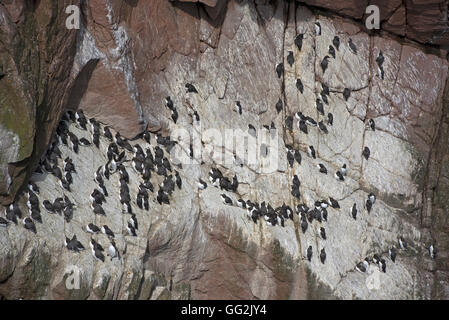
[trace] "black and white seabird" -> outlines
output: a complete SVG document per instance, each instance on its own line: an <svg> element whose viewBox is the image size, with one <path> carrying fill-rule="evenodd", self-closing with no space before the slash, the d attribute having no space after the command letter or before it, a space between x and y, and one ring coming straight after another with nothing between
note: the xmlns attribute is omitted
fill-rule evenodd
<svg viewBox="0 0 449 320"><path fill-rule="evenodd" d="M313 251L312 246L309 246L307 250L307 255L306 253L307 257L307 259L310 263L313 253Z"/></svg>
<svg viewBox="0 0 449 320"><path fill-rule="evenodd" d="M101 228L101 232L111 238L114 238L115 236L113 232L107 225L103 225Z"/></svg>
<svg viewBox="0 0 449 320"><path fill-rule="evenodd" d="M342 171L336 171L335 174L335 178L339 181L344 181L344 175L340 172Z"/></svg>
<svg viewBox="0 0 449 320"><path fill-rule="evenodd" d="M91 144L92 143L85 138L83 137L79 139L79 141L80 145L85 146L90 146Z"/></svg>
<svg viewBox="0 0 449 320"><path fill-rule="evenodd" d="M368 195L368 199L372 202L370 203L374 204L376 200L376 195L375 197L374 193L371 193Z"/></svg>
<svg viewBox="0 0 449 320"><path fill-rule="evenodd" d="M0 217L0 227L6 227L9 223L7 220L2 217Z"/></svg>
<svg viewBox="0 0 449 320"><path fill-rule="evenodd" d="M329 45L328 53L335 59L336 57L336 53L334 47L331 45Z"/></svg>
<svg viewBox="0 0 449 320"><path fill-rule="evenodd" d="M320 63L323 73L323 75L328 67L328 62L329 56L326 55L321 62L321 65Z"/></svg>
<svg viewBox="0 0 449 320"><path fill-rule="evenodd" d="M168 96L165 98L166 106L171 110L175 109L174 108L174 106L173 101L172 101L170 96Z"/></svg>
<svg viewBox="0 0 449 320"><path fill-rule="evenodd" d="M356 220L357 214L357 212L356 203L354 203L350 210L351 215L354 219L355 220Z"/></svg>
<svg viewBox="0 0 449 320"><path fill-rule="evenodd" d="M327 222L328 220L328 212L326 208L322 208L321 211L323 220Z"/></svg>
<svg viewBox="0 0 449 320"><path fill-rule="evenodd" d="M291 149L288 149L287 152L287 160L289 164L290 168L292 168L294 163L294 155Z"/></svg>
<svg viewBox="0 0 449 320"><path fill-rule="evenodd" d="M164 203L168 205L170 204L170 201L167 194L161 189L159 189L156 199L161 206Z"/></svg>
<svg viewBox="0 0 449 320"><path fill-rule="evenodd" d="M429 254L431 258L431 259L435 259L437 252L437 250L436 245L432 244L429 247Z"/></svg>
<svg viewBox="0 0 449 320"><path fill-rule="evenodd" d="M96 247L92 248L92 253L95 258L96 259L100 261L104 262L105 258L104 254Z"/></svg>
<svg viewBox="0 0 449 320"><path fill-rule="evenodd" d="M290 116L286 116L285 121L285 125L288 130L292 131L293 129L293 117L289 115Z"/></svg>
<svg viewBox="0 0 449 320"><path fill-rule="evenodd" d="M382 271L382 272L386 273L386 263L385 259L381 258L383 259L380 259L379 263L379 267Z"/></svg>
<svg viewBox="0 0 449 320"><path fill-rule="evenodd" d="M19 218L22 218L22 212L19 207L16 203L11 203L13 204L10 204L9 208L14 215Z"/></svg>
<svg viewBox="0 0 449 320"><path fill-rule="evenodd" d="M29 181L28 185L28 189L33 192L37 194L41 193L40 192L39 188L34 182L30 181Z"/></svg>
<svg viewBox="0 0 449 320"><path fill-rule="evenodd" d="M322 264L324 264L326 259L326 255L325 248L322 248L320 254L320 260Z"/></svg>
<svg viewBox="0 0 449 320"><path fill-rule="evenodd" d="M325 114L324 111L324 106L320 99L317 99L316 102L316 107L318 112L323 115Z"/></svg>
<svg viewBox="0 0 449 320"><path fill-rule="evenodd" d="M97 189L95 188L91 194L90 196L90 200L94 203L100 204L100 205L104 202L106 202L105 195Z"/></svg>
<svg viewBox="0 0 449 320"><path fill-rule="evenodd" d="M349 42L348 42L350 50L355 54L357 54L357 49L351 38L349 38Z"/></svg>
<svg viewBox="0 0 449 320"><path fill-rule="evenodd" d="M301 229L303 233L305 233L308 227L308 224L307 219L303 218L305 219L301 219Z"/></svg>
<svg viewBox="0 0 449 320"><path fill-rule="evenodd" d="M338 202L338 201L331 197L329 197L329 203L331 207L335 209L339 209L340 207L339 203Z"/></svg>
<svg viewBox="0 0 449 320"><path fill-rule="evenodd" d="M87 120L82 110L77 110L75 113L75 118L78 124L83 130L87 130L86 124L87 126Z"/></svg>
<svg viewBox="0 0 449 320"><path fill-rule="evenodd" d="M340 170L340 172L344 175L342 176L346 176L347 172L347 168L346 164L343 164Z"/></svg>
<svg viewBox="0 0 449 320"><path fill-rule="evenodd" d="M109 141L113 141L113 137L109 127L107 126L106 125L103 129L103 134Z"/></svg>
<svg viewBox="0 0 449 320"><path fill-rule="evenodd" d="M338 36L334 36L333 40L332 41L333 44L337 50L338 52L340 44L340 40Z"/></svg>
<svg viewBox="0 0 449 320"><path fill-rule="evenodd" d="M305 121L303 120L299 120L297 123L297 125L301 132L304 132L302 133L308 134L308 128Z"/></svg>
<svg viewBox="0 0 449 320"><path fill-rule="evenodd" d="M343 96L346 102L347 101L348 101L349 98L351 94L351 90L349 88L345 88L343 92Z"/></svg>
<svg viewBox="0 0 449 320"><path fill-rule="evenodd" d="M296 88L301 92L299 93L303 94L304 88L303 84L300 78L299 77L296 81Z"/></svg>
<svg viewBox="0 0 449 320"><path fill-rule="evenodd" d="M381 67L382 67L384 61L384 57L382 51L380 51L378 57L376 58L376 62L380 68Z"/></svg>
<svg viewBox="0 0 449 320"><path fill-rule="evenodd" d="M70 183L64 178L63 178L59 180L59 185L66 190L70 192L71 192ZM71 178L71 175L70 176Z"/></svg>
<svg viewBox="0 0 449 320"><path fill-rule="evenodd" d="M135 214L131 214L131 218L130 218L129 222L132 226L134 228L137 230L138 230L138 222L137 218Z"/></svg>
<svg viewBox="0 0 449 320"><path fill-rule="evenodd" d="M324 240L326 240L326 232L324 227L320 227L319 230L320 237Z"/></svg>
<svg viewBox="0 0 449 320"><path fill-rule="evenodd" d="M242 199L238 199L237 202L238 207L245 209L246 209L246 202Z"/></svg>
<svg viewBox="0 0 449 320"><path fill-rule="evenodd" d="M5 208L5 213L6 219L15 223L16 224L18 223L17 218L17 217L14 212L12 203L11 205Z"/></svg>
<svg viewBox="0 0 449 320"><path fill-rule="evenodd" d="M98 132L94 132L92 135L92 143L98 148L100 148L100 134Z"/></svg>
<svg viewBox="0 0 449 320"><path fill-rule="evenodd" d="M324 92L322 92L318 94L318 98L324 102L325 104L329 105L328 97L325 93L324 95Z"/></svg>
<svg viewBox="0 0 449 320"><path fill-rule="evenodd" d="M327 121L328 125L332 126L333 124L333 115L332 113L328 113L328 119Z"/></svg>
<svg viewBox="0 0 449 320"><path fill-rule="evenodd" d="M55 199L52 205L55 212L59 214L61 214L64 208L64 202L62 198L60 197L59 197Z"/></svg>
<svg viewBox="0 0 449 320"><path fill-rule="evenodd" d="M372 203L370 199L367 199L365 203L365 206L368 212L369 214L372 208Z"/></svg>
<svg viewBox="0 0 449 320"><path fill-rule="evenodd" d="M77 154L79 153L79 141L76 135L69 131L68 133L70 140L71 147L73 151Z"/></svg>
<svg viewBox="0 0 449 320"><path fill-rule="evenodd" d="M296 112L295 114L295 118L298 120L305 120L303 121L307 120L307 117L302 114L302 112Z"/></svg>
<svg viewBox="0 0 449 320"><path fill-rule="evenodd" d="M39 207L39 200L35 193L33 191L29 190L27 194L27 199L28 197L27 204L28 208L31 209L33 207Z"/></svg>
<svg viewBox="0 0 449 320"><path fill-rule="evenodd" d="M186 83L185 86L187 94L188 93L198 93L197 88L196 90L195 86L190 83Z"/></svg>
<svg viewBox="0 0 449 320"><path fill-rule="evenodd" d="M232 199L225 194L221 194L221 198L222 198L224 204L228 205L232 205L233 204Z"/></svg>
<svg viewBox="0 0 449 320"><path fill-rule="evenodd" d="M363 273L367 271L369 267L369 260L370 259L366 258L361 262L360 262L356 265L356 269L360 272Z"/></svg>
<svg viewBox="0 0 449 320"><path fill-rule="evenodd" d="M182 188L182 180L178 172L176 170L175 173L175 182L179 190L180 189Z"/></svg>
<svg viewBox="0 0 449 320"><path fill-rule="evenodd" d="M375 131L375 123L373 119L369 119L368 123L370 128L373 130L371 131Z"/></svg>
<svg viewBox="0 0 449 320"><path fill-rule="evenodd" d="M129 152L133 152L132 146L131 145L128 141L127 139L122 137L119 132L117 132L114 137L114 142L120 147L129 151Z"/></svg>
<svg viewBox="0 0 449 320"><path fill-rule="evenodd" d="M278 78L281 78L282 74L283 76L284 68L283 63L279 63L276 67L276 71Z"/></svg>
<svg viewBox="0 0 449 320"><path fill-rule="evenodd" d="M81 251L85 250L85 248L80 241L78 241L76 236L75 234L72 238L71 242L74 243L75 246L77 251Z"/></svg>
<svg viewBox="0 0 449 320"><path fill-rule="evenodd" d="M307 154L310 155L308 156L314 159L316 159L316 155L314 147L311 145L309 145L307 150Z"/></svg>
<svg viewBox="0 0 449 320"><path fill-rule="evenodd" d="M391 262L395 262L396 258L397 252L395 247L393 247L389 249L389 251L390 259L393 261Z"/></svg>
<svg viewBox="0 0 449 320"><path fill-rule="evenodd" d="M242 115L242 107L240 101L235 101L234 110L236 112L241 115Z"/></svg>
<svg viewBox="0 0 449 320"><path fill-rule="evenodd" d="M200 178L198 184L198 188L202 190L206 189L207 187L207 183L205 182Z"/></svg>
<svg viewBox="0 0 449 320"><path fill-rule="evenodd" d="M322 88L321 95L324 96L324 95L329 96L330 92L329 88L325 83L321 83Z"/></svg>
<svg viewBox="0 0 449 320"><path fill-rule="evenodd" d="M287 62L290 66L291 68L294 63L294 59L295 61L293 51L288 51Z"/></svg>
<svg viewBox="0 0 449 320"><path fill-rule="evenodd" d="M89 244L89 245L91 248L92 249L98 249L100 251L104 251L104 249L101 244L96 241L93 239L92 238Z"/></svg>
<svg viewBox="0 0 449 320"><path fill-rule="evenodd" d="M136 230L132 225L132 224L128 222L127 226L126 227L127 230L129 235L132 236L137 236Z"/></svg>
<svg viewBox="0 0 449 320"><path fill-rule="evenodd" d="M317 126L317 122L312 118L308 116L307 115L305 122L306 120L306 124L312 126Z"/></svg>
<svg viewBox="0 0 449 320"><path fill-rule="evenodd" d="M50 213L55 213L55 210L52 203L48 200L44 200L42 203L45 209Z"/></svg>
<svg viewBox="0 0 449 320"><path fill-rule="evenodd" d="M281 99L279 97L278 101L275 106L276 110L278 114L282 111L283 107L283 103Z"/></svg>
<svg viewBox="0 0 449 320"><path fill-rule="evenodd" d="M362 273L366 272L367 268L366 269L365 261L361 262L359 262L356 266L356 270Z"/></svg>
<svg viewBox="0 0 449 320"><path fill-rule="evenodd" d="M300 150L295 150L294 154L294 158L296 162L300 165L302 160L302 157L300 152L298 151Z"/></svg>
<svg viewBox="0 0 449 320"><path fill-rule="evenodd" d="M33 221L30 217L25 217L22 222L25 228L26 229L31 231L36 234L37 232L36 227Z"/></svg>
<svg viewBox="0 0 449 320"><path fill-rule="evenodd" d="M368 147L364 147L362 154L363 157L367 160L369 159L370 155L370 149Z"/></svg>
<svg viewBox="0 0 449 320"><path fill-rule="evenodd" d="M384 61L384 57L382 51L380 51L378 57L376 58L376 62L378 65L378 75L383 81L384 77L384 73L383 66L382 66Z"/></svg>
<svg viewBox="0 0 449 320"><path fill-rule="evenodd" d="M42 217L40 211L35 208L31 208L30 213L30 217L31 217L33 221L38 221L36 222L42 223Z"/></svg>
<svg viewBox="0 0 449 320"><path fill-rule="evenodd" d="M407 247L407 243L403 237L402 236L398 238L399 247L402 249L406 249Z"/></svg>
<svg viewBox="0 0 449 320"><path fill-rule="evenodd" d="M66 157L63 162L63 168L65 172L77 173L76 172L76 170L72 160L68 157Z"/></svg>
<svg viewBox="0 0 449 320"><path fill-rule="evenodd" d="M304 39L304 34L298 34L295 38L294 42L297 47L300 52L302 48L303 37Z"/></svg>
<svg viewBox="0 0 449 320"><path fill-rule="evenodd" d="M178 117L178 113L176 109L177 108L174 108L171 113L171 117L175 124L177 123Z"/></svg>
<svg viewBox="0 0 449 320"><path fill-rule="evenodd" d="M328 130L326 126L323 121L320 121L318 124L318 126L320 130L321 131L325 134L328 134Z"/></svg>
<svg viewBox="0 0 449 320"><path fill-rule="evenodd" d="M317 35L321 35L321 26L320 22L315 22L315 34Z"/></svg>
<svg viewBox="0 0 449 320"><path fill-rule="evenodd" d="M323 165L325 164L320 163L316 166L319 168L319 172L325 174L327 174L327 168Z"/></svg>
<svg viewBox="0 0 449 320"><path fill-rule="evenodd" d="M297 175L295 174L292 179L292 183L294 187L295 186L299 187L301 185L300 182L300 181Z"/></svg>
<svg viewBox="0 0 449 320"><path fill-rule="evenodd" d="M106 214L104 210L101 205L101 204L96 203L92 203L91 206L92 209L95 214L100 215L106 216Z"/></svg>
<svg viewBox="0 0 449 320"><path fill-rule="evenodd" d="M89 223L86 227L86 231L90 233L96 234L96 233L100 232L100 228L94 224L93 223Z"/></svg>
<svg viewBox="0 0 449 320"><path fill-rule="evenodd" d="M110 256L111 260L116 257L119 258L119 252L116 246L114 239L111 239L111 242L108 248L108 255Z"/></svg>

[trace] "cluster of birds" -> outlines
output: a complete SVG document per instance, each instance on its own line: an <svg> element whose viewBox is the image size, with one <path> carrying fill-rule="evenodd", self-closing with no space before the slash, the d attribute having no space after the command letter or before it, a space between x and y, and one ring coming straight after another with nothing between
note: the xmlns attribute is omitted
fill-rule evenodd
<svg viewBox="0 0 449 320"><path fill-rule="evenodd" d="M72 174L77 174L73 160L67 157L63 160L59 146L64 145L78 154L81 147L94 145L98 149L102 148L101 137L105 139L107 146L105 150L108 160L105 164L98 167L94 174L94 180L98 187L90 193L91 209L95 215L108 216L102 206L106 202L109 195L105 182L116 174L119 180L119 195L123 214L130 214L126 229L129 236L137 236L138 224L137 215L133 211L134 203L141 210L150 211L150 194L154 193L155 189L151 180L154 173L164 178L159 187L155 198L159 205L169 204L174 191L182 188L181 174L172 167L161 146L169 153L176 143L169 138L155 133L156 146L153 151L148 146L145 150L138 143L132 144L117 131L114 136L108 126L103 126L93 118L87 119L82 110L75 111L68 111L63 117L56 131L56 135L36 169L36 173L48 173L54 175L63 189L70 193L73 180ZM294 211L299 217L301 231L305 234L314 220L319 223L317 230L319 237L326 241L326 230L323 223L328 221L328 209L341 210L339 202L333 198L317 200L309 207L305 202L297 204L293 209L284 203L275 208L267 201L257 202L240 198L234 200L227 193L221 193L221 199L226 206L237 206L246 210L248 219L257 224L260 217L270 226L285 226L285 220L294 220ZM285 125L288 130L293 131L293 122L295 118L298 129L306 135L311 128L317 127L322 134L328 134L329 127L333 126L334 117L331 112L325 113L324 105L329 105L330 90L326 84L321 83L321 92L317 95L316 104L318 116L325 117L318 121L300 111L285 117ZM26 194L29 215L23 218L22 223L27 230L37 233L35 222L42 223L38 186L30 180ZM45 200L41 204L49 214L62 214L68 224L72 219L76 206L65 194L53 201ZM239 183L237 176L227 177L217 168L211 168L208 181L211 185L224 191L238 194ZM114 240L116 234L106 225L98 226L91 222L85 228L86 232L91 234L104 233L109 240L108 254L112 259L121 257ZM355 269L360 272L366 272L371 263L377 266L386 273L386 261L380 252L356 264ZM22 213L17 203L13 203L5 208L5 218L0 217L0 226L5 227L11 222L18 224L18 218L22 219ZM323 73L327 70L331 56L334 60L341 45L340 38L336 35L329 46L328 53L320 63ZM291 145L286 145L287 161L291 169L295 162L300 166L302 161L302 153ZM140 179L134 202L132 199L129 187L130 180L127 168L129 162ZM64 244L67 249L78 253L86 249L74 234L72 239L65 237ZM90 246L93 256L104 263L104 247L91 236ZM301 201L301 182L296 174L292 177L291 194L297 201ZM91 141L83 137L79 138L68 129L70 123L91 133ZM165 100L166 107L170 110L173 122L178 122L179 114L169 95ZM333 174L338 181L344 181L347 174L347 166L344 164ZM377 197L370 192L365 202L365 210L370 213ZM383 56L381 51L376 60L378 67L378 76L384 79ZM151 146L151 133L145 129L136 139L142 139ZM312 159L317 159L317 153L313 145L308 145L306 154ZM395 263L398 250L393 245L388 252L390 260ZM305 34L298 34L295 38L294 43L300 51ZM356 221L359 211L355 202L349 210L352 218ZM286 60L290 67L295 63L294 52L289 50ZM284 74L284 64L279 62L275 70L279 79ZM398 237L398 243L400 250L406 250L408 244L403 237ZM312 261L313 249L311 245L307 248L304 259ZM241 101L235 101L234 111L241 115L243 110ZM319 260L324 264L326 260L326 252L323 246L319 251ZM186 83L186 93L198 94L194 85ZM347 45L353 54L357 54L357 47L350 38ZM298 90L302 95L305 87L299 77L295 82ZM328 174L328 170L323 163L318 163L317 168L321 174ZM351 89L345 87L342 98L347 102L351 95ZM435 244L429 246L430 258L435 258L437 251ZM275 106L278 114L284 109L283 101L279 99ZM257 135L256 127L248 123L248 133L253 136ZM370 149L365 146L361 154L367 161L370 156ZM198 188L203 191L209 185L199 177ZM321 25L316 21L314 30L317 36L321 36ZM200 122L199 115L195 109L191 116L193 121ZM368 127L375 132L375 121L369 118ZM264 126L268 131L276 129L273 121L270 126ZM189 156L193 158L193 148L191 143Z"/></svg>
<svg viewBox="0 0 449 320"><path fill-rule="evenodd" d="M35 174L51 174L55 176L64 191L64 195L51 201L47 199L40 201L40 191L38 185L31 180L26 191L27 205L30 214L22 220L24 227L37 234L36 223L42 223L41 204L47 213L63 215L66 223L70 223L77 207L65 193L70 193L73 180L72 174L77 173L73 160L69 157L62 159L62 153L59 147L64 145L77 154L81 152L80 147L93 146L99 149L104 148L108 160L94 172L93 179L97 185L90 195L91 208L94 215L108 216L102 205L106 202L109 194L104 180L110 180L113 175L118 175L119 185L119 196L123 214L129 214L131 218L127 222L126 229L129 236L137 236L138 224L137 214L132 210L134 205L143 210L150 211L150 194L154 193L155 189L151 180L153 172L163 178L156 195L155 200L160 204L170 204L170 199L176 187L182 189L182 179L180 174L172 167L161 146L169 153L175 142L159 134L155 134L155 139L157 144L154 148L154 156L151 148L143 149L138 143L132 144L118 132L113 135L110 128L106 126L102 127L100 123L93 118L87 119L82 110L80 109L75 112L69 110L63 116L56 130L56 134L47 150L39 162L35 170ZM109 238L108 253L111 259L121 257L114 240L115 236L114 231L105 224L99 227L92 222L85 226L85 231L93 235L101 232ZM18 218L22 219L22 213L17 201L5 207L5 218L0 217L0 226L7 227L10 222L17 224ZM129 163L140 179L137 194L132 200L129 187L130 179L127 169ZM71 238L65 237L64 244L68 250L79 252L85 250L85 246L80 242L75 234ZM93 256L100 261L105 262L104 249L100 243L91 236L90 245ZM91 141L83 137L79 138L68 128L72 123L81 130L90 131ZM150 147L151 143L151 133L145 130L134 140L143 139ZM101 143L101 137L105 137L104 143Z"/></svg>
<svg viewBox="0 0 449 320"><path fill-rule="evenodd" d="M324 105L329 105L329 98L330 92L329 88L325 83L321 83L321 91L317 94L316 107L318 115L324 118L318 121L300 111L285 117L285 126L289 131L293 131L293 124L295 118L298 129L305 134L309 133L310 128L317 127L322 134L329 134L329 127L333 126L334 116L331 112L325 113ZM293 220L293 210L284 204L275 209L270 205L253 203L249 200L237 199L237 206L248 209L248 216L256 223L258 218L263 216L269 225L273 226L277 224L284 226L284 219L290 218ZM330 196L329 200L317 200L312 208L303 203L296 206L296 212L300 217L301 230L304 234L314 219L320 223L327 221L328 211L328 206L336 210L340 209L339 202ZM335 35L328 49L328 53L322 60L320 64L323 74L328 68L332 56L334 60L341 46L340 38ZM357 270L363 272L367 270L369 263L373 263L386 273L386 262L381 253L377 253L371 258L367 258L355 266ZM287 161L292 169L296 161L300 166L302 159L301 152L290 145L286 145ZM292 179L291 195L300 202L300 182L298 176L294 175ZM383 67L384 57L381 50L376 60L378 67L378 77L384 80L384 71ZM344 164L333 174L338 181L344 181L347 174L347 165ZM370 193L365 202L365 210L370 213L376 200L375 194ZM304 34L299 34L295 37L294 42L299 51L302 49ZM313 159L317 159L316 149L310 144L307 148L307 155ZM291 68L295 62L294 51L288 51L286 60ZM280 62L275 69L278 79L284 75L284 63ZM388 253L391 261L396 262L397 248L392 246ZM357 219L358 210L355 202L349 210L353 220ZM241 101L235 101L233 110L241 115L243 110ZM365 145L361 154L366 161L370 158L371 150ZM350 37L348 44L349 49L353 54L357 55L357 47ZM304 92L304 85L299 77L296 81L296 88L302 95ZM328 170L323 163L317 163L318 172L328 175ZM281 113L284 107L282 99L279 99L275 106L276 113ZM326 229L320 225L317 230L320 237L326 241ZM345 88L342 93L344 100L348 101L352 92L350 88ZM398 242L399 249L406 250L407 242L400 236ZM434 242L429 248L431 259L435 258L437 250ZM326 259L325 248L320 248L319 260L324 264ZM310 245L306 251L306 259L311 261L314 249ZM320 22L315 22L315 36L321 36L321 27ZM375 132L376 128L374 119L368 119L368 128ZM256 128L249 123L248 130L249 135L255 136ZM224 203L232 206L232 199L222 194ZM275 129L273 121L270 127L266 126L268 130Z"/></svg>

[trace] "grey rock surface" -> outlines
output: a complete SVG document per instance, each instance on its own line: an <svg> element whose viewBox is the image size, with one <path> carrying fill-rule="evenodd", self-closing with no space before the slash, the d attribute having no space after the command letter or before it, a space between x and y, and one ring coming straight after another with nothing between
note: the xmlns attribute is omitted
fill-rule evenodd
<svg viewBox="0 0 449 320"><path fill-rule="evenodd" d="M39 198L52 200L65 194L77 205L72 222L66 224L62 216L43 212L43 224L37 224L37 236L15 224L0 229L0 295L7 298L94 299L285 299L323 298L360 299L419 299L436 297L425 287L434 285L426 278L435 267L435 261L430 259L427 248L434 238L424 217L428 214L427 183L434 151L432 143L440 137L448 68L446 60L415 45L365 33L347 20L320 15L303 6L281 2L276 5L230 2L220 27L210 23L201 10L195 14L177 7L178 20L190 27L188 36L185 29L175 31L162 42L151 29L136 34L137 26L127 20L117 21L119 16L138 17L148 10L143 3L120 16L114 1L104 10L90 8L92 17L102 16L106 34L120 31L127 41L122 49L133 73L114 59L111 49L121 47L117 37L109 43L104 34L91 25L86 28L83 46L79 45L75 61L100 60L93 70L91 81L78 104L86 113L119 130L137 131L140 115L150 126L157 125L174 139L179 132L193 135L194 159L188 157L190 139L180 140L170 161L184 160L179 170L184 186L172 195L170 205L159 205L152 193L149 212L133 207L140 223L137 237L128 236L125 229L129 215L122 214L118 193L118 176L114 175L105 183L110 194L105 205L106 217L95 217L90 208L89 195L96 185L93 179L94 171L106 162L106 140L102 137L100 149L82 146L79 155L62 145L63 158L70 155L77 169L71 193L64 192L53 175L32 175L41 190ZM285 227L268 225L262 217L256 224L235 203L240 198L260 203L265 201L275 208L285 203L294 209L299 202L313 208L315 200L337 199L342 209L328 208L328 221L309 223L307 231L302 233L300 216L295 211L293 220L285 220ZM91 222L100 225L107 224L115 233L121 259L106 259L104 263L95 260L88 247L90 235L85 232L85 225ZM261 157L260 148L249 149L249 155L256 154L255 162L241 165L232 159L235 149L225 131L237 128L240 135L247 133L249 123L256 128L259 144L264 136L269 157ZM310 125L308 135L300 131L294 119L292 132L285 127L285 117L299 112L327 124L327 113L333 113L334 122L327 135ZM240 184L236 193L223 191L210 185L208 173L212 167L220 169L227 178L237 175ZM357 263L378 253L387 261L386 273L373 263L364 274L355 269ZM340 46L323 74L320 64L336 34L340 39ZM75 234L88 250L73 254L64 247L64 238ZM68 290L66 285L67 271L72 266L79 268L80 290ZM324 82L329 88L328 104L324 103L325 115L319 114L315 106ZM302 163L287 164L286 145L291 145L302 154ZM132 198L136 197L139 177L127 162ZM179 114L176 125L164 101L170 95ZM300 201L290 194L294 174L300 179ZM384 56L384 80L379 77L376 59L381 49ZM345 163L348 169L345 181L337 181L333 174ZM115 98L123 108L116 105L106 108L109 100L95 95L96 90ZM372 191L378 197L369 214L365 208L365 200ZM90 140L90 134L71 124L71 131ZM396 262L391 261L387 251L394 246L399 250ZM305 34L301 51L294 43L296 34ZM225 192L234 202L234 206L224 205L220 197ZM186 82L194 84L199 94L186 93ZM263 127L272 123L278 128L272 137ZM105 248L110 241L102 234L94 236ZM315 147L317 160L306 155L309 144ZM242 103L242 116L233 111L236 99ZM281 61L286 69L279 79L275 69ZM399 236L407 240L407 250L398 249ZM355 202L358 209L357 220L353 219L349 211ZM152 181L157 191L162 179L153 173ZM199 178L207 182L208 188L199 191L197 184ZM361 155L365 146L372 150L368 161ZM285 107L279 114L274 107L280 98ZM310 263L305 257L308 246L314 248ZM323 247L327 254L325 264L320 262L319 255ZM302 94L295 85L299 77L305 86ZM318 171L319 162L329 170L327 176ZM326 227L326 240L319 235L318 227ZM348 48L350 38L357 48L357 55ZM291 50L295 61L291 67L286 60ZM21 196L18 203L26 214L25 198ZM348 101L342 95L346 87L352 91ZM376 130L372 131L368 125L369 118L375 120ZM321 35L314 34L317 20L321 25ZM194 121L194 110L200 115L200 121ZM139 138L132 143L147 144ZM157 144L152 133L152 149ZM166 20L168 31L173 26ZM114 123L123 116L124 122Z"/></svg>

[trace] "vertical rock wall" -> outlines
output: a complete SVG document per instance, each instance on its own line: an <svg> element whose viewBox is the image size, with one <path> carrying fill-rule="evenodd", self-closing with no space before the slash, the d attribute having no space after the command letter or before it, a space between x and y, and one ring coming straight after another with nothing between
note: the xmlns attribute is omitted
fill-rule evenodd
<svg viewBox="0 0 449 320"><path fill-rule="evenodd" d="M238 194L231 196L281 206L283 202L293 207L298 203L289 193L292 175L297 174L301 182L302 201L312 207L315 200L331 197L339 200L342 210L329 210L326 241L319 237L316 220L303 235L297 215L282 228L249 221L243 209L221 205L220 191L212 187L200 192L195 186L199 176L206 180L208 171L219 162L210 153L196 154L198 164L184 166L182 173L188 187L173 199L171 207L155 204L149 216L141 212L142 225L138 239L122 236L120 248L130 248L121 263L97 265L88 251L77 257L85 275L81 292L67 292L63 285L65 267L71 259L62 246L64 233L82 234L82 227L92 215L84 194L76 194L78 222L68 226L50 217L34 236L13 225L1 234L3 272L0 291L6 298L200 298L241 299L356 298L446 298L447 284L445 173L447 134L447 62L442 51L415 42L445 45L444 25L419 23L415 13L427 9L435 18L445 14L435 9L440 3L423 8L413 2L381 4L383 32L368 34L361 24L367 3L360 1L345 7L337 1L305 1L306 5L281 1L203 1L199 3L158 1L90 1L83 3L84 20L78 33L64 29L64 2L51 2L30 7L18 1L0 4L2 36L14 49L0 49L4 76L0 78L0 89L5 93L0 112L0 139L2 174L2 202L8 205L44 150L64 108L81 108L90 116L132 138L145 127L169 134L182 127L199 134L211 129L239 128L245 133L250 123L262 132L262 126L273 122L278 130L279 165L274 172L264 173L260 166L219 165L228 177L236 173L241 184ZM308 135L285 127L285 117L299 111L318 120L325 119L316 112L316 101L324 83L330 88L329 103L323 107L335 117L327 135L311 129ZM387 254L400 235L409 241L409 250L400 253L395 264L388 260L387 273L380 273L380 289L368 290L367 275L355 271L355 264L376 253ZM75 158L81 173L74 189L93 188L93 181L83 185L104 159L104 154L90 151L78 159L68 149L62 152ZM342 44L324 74L320 64L336 34ZM44 198L54 199L63 192L49 176L40 182ZM288 167L284 145L291 144L303 154L303 163ZM174 125L164 101L170 95L179 113L179 121ZM370 215L364 212L364 202L369 192L377 194L377 201ZM332 175L345 162L349 169L345 183L338 183ZM381 50L384 56L385 79L378 78L376 60ZM431 261L426 247L436 239L441 253ZM219 143L202 138L202 148L221 150ZM307 145L314 145L319 159L312 160L306 156ZM200 94L185 94L185 82L194 83ZM355 222L348 210L355 202L361 212ZM305 34L301 51L293 42L298 33ZM281 61L286 68L280 80L276 75L275 67ZM314 251L311 264L303 259L310 244ZM110 217L116 229L123 230L125 221ZM232 111L236 99L242 103L242 116ZM330 172L326 177L315 166L323 162ZM323 247L328 254L325 265L317 257ZM200 125L191 122L194 109L201 116ZM361 154L366 145L372 150L368 162ZM352 53L348 46L349 38L357 45L357 54ZM285 108L278 114L274 106L280 98ZM368 130L368 118L376 121L376 131ZM296 62L290 67L286 59L291 50ZM295 85L298 77L305 87L301 94ZM320 22L323 34L315 36L316 21ZM345 102L343 90L350 87L352 95ZM20 28L32 28L34 36L29 36Z"/></svg>

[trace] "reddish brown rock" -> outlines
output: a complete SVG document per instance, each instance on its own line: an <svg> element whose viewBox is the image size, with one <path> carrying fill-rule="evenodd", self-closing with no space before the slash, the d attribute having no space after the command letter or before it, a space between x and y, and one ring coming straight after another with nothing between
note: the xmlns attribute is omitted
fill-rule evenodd
<svg viewBox="0 0 449 320"><path fill-rule="evenodd" d="M387 21L382 24L382 28L393 33L395 33L401 36L405 36L406 30L406 11L405 7L401 6L391 15L391 16Z"/></svg>

